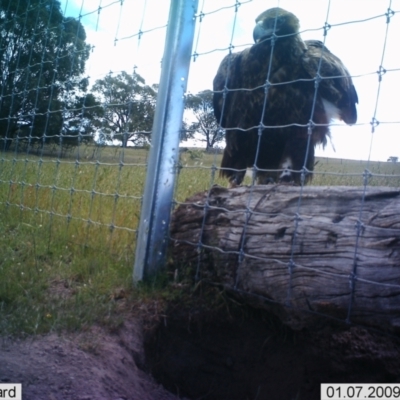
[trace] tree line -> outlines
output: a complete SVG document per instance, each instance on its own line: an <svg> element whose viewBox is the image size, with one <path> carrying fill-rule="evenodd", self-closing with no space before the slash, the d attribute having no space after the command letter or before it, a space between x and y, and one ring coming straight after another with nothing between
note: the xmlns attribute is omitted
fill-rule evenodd
<svg viewBox="0 0 400 400"><path fill-rule="evenodd" d="M110 74L98 80L91 86L88 78L85 74L85 65L90 55L91 47L86 41L85 29L79 20L63 15L60 2L56 0L1 0L0 8L0 150L8 150L13 143L42 146L52 143L68 146L76 146L80 143L94 141L99 144L141 145L150 143L157 95L158 85L147 85L141 75L123 71L115 75ZM213 115L212 92L207 90L194 95L186 95L186 107L189 116L187 121L183 123L181 140L199 135L208 148L214 146L223 136Z"/></svg>

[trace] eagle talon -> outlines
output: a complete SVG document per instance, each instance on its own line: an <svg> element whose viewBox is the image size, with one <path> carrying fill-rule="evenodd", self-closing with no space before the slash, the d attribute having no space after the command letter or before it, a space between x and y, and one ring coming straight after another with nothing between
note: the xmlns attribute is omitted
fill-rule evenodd
<svg viewBox="0 0 400 400"><path fill-rule="evenodd" d="M266 185L275 184L275 180L271 177L266 177L258 176L257 179L257 184L260 185Z"/></svg>
<svg viewBox="0 0 400 400"><path fill-rule="evenodd" d="M239 186L235 181L230 181L228 185L229 190L230 189L235 188Z"/></svg>

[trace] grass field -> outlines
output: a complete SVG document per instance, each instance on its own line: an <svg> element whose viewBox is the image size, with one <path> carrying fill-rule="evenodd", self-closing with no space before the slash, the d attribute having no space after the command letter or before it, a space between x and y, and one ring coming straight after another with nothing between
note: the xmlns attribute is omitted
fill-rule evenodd
<svg viewBox="0 0 400 400"><path fill-rule="evenodd" d="M132 271L136 238L146 171L147 150L139 149L101 148L88 147L80 149L79 161L74 158L41 157L30 154L0 153L0 284L0 334L29 334L66 329L81 329L94 323L118 324L121 317L116 299L121 296L144 296L143 291L132 287ZM182 201L197 192L206 190L213 184L227 185L218 176L218 172L212 173L212 165L219 166L221 155L208 154L197 150L181 153L181 164L175 197L176 201ZM320 158L316 167L313 185L362 185L366 162ZM367 167L370 172L369 185L400 187L400 163L371 162ZM246 184L252 181L246 176Z"/></svg>

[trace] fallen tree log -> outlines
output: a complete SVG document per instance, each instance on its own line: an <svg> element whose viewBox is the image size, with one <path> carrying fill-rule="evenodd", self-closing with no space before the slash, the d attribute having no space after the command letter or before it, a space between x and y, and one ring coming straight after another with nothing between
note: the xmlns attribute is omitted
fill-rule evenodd
<svg viewBox="0 0 400 400"><path fill-rule="evenodd" d="M296 330L324 319L320 316L396 332L400 332L400 190L383 187L368 187L363 198L363 188L349 187L301 187L282 185L229 188L215 186L208 192L197 194L178 206L173 215L171 226L171 253L174 265L195 266L199 277L220 285L259 307L271 309L288 325Z"/></svg>

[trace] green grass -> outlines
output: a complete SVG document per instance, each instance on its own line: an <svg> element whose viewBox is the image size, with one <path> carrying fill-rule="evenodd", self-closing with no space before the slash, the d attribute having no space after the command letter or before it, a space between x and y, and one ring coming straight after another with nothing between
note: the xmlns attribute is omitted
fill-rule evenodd
<svg viewBox="0 0 400 400"><path fill-rule="evenodd" d="M121 321L121 310L118 293L123 293L125 298L141 301L146 296L142 290L132 288L132 271L136 238L146 171L147 150L104 148L99 151L90 147L82 147L79 164L73 158L58 160L54 157L7 153L0 154L0 271L0 334L24 335L53 331L82 329L95 323L118 325ZM216 169L213 174L210 166L219 166L222 156L193 151L181 154L181 166L175 196L176 200L182 201L197 192L207 190L212 183L226 186L226 181L219 178ZM367 165L362 162L327 159L320 159L316 167L316 173L312 185L362 185L362 174ZM400 186L400 165L391 163L370 163L368 168L372 173L386 175L370 177L370 185ZM247 177L246 184L252 180Z"/></svg>
<svg viewBox="0 0 400 400"><path fill-rule="evenodd" d="M335 186L339 185L350 186L362 186L364 181L363 174L367 169L371 174L368 179L368 185L375 186L383 186L400 187L400 163L384 162L371 162L339 159L319 158L316 166L314 176L311 185L322 185Z"/></svg>

